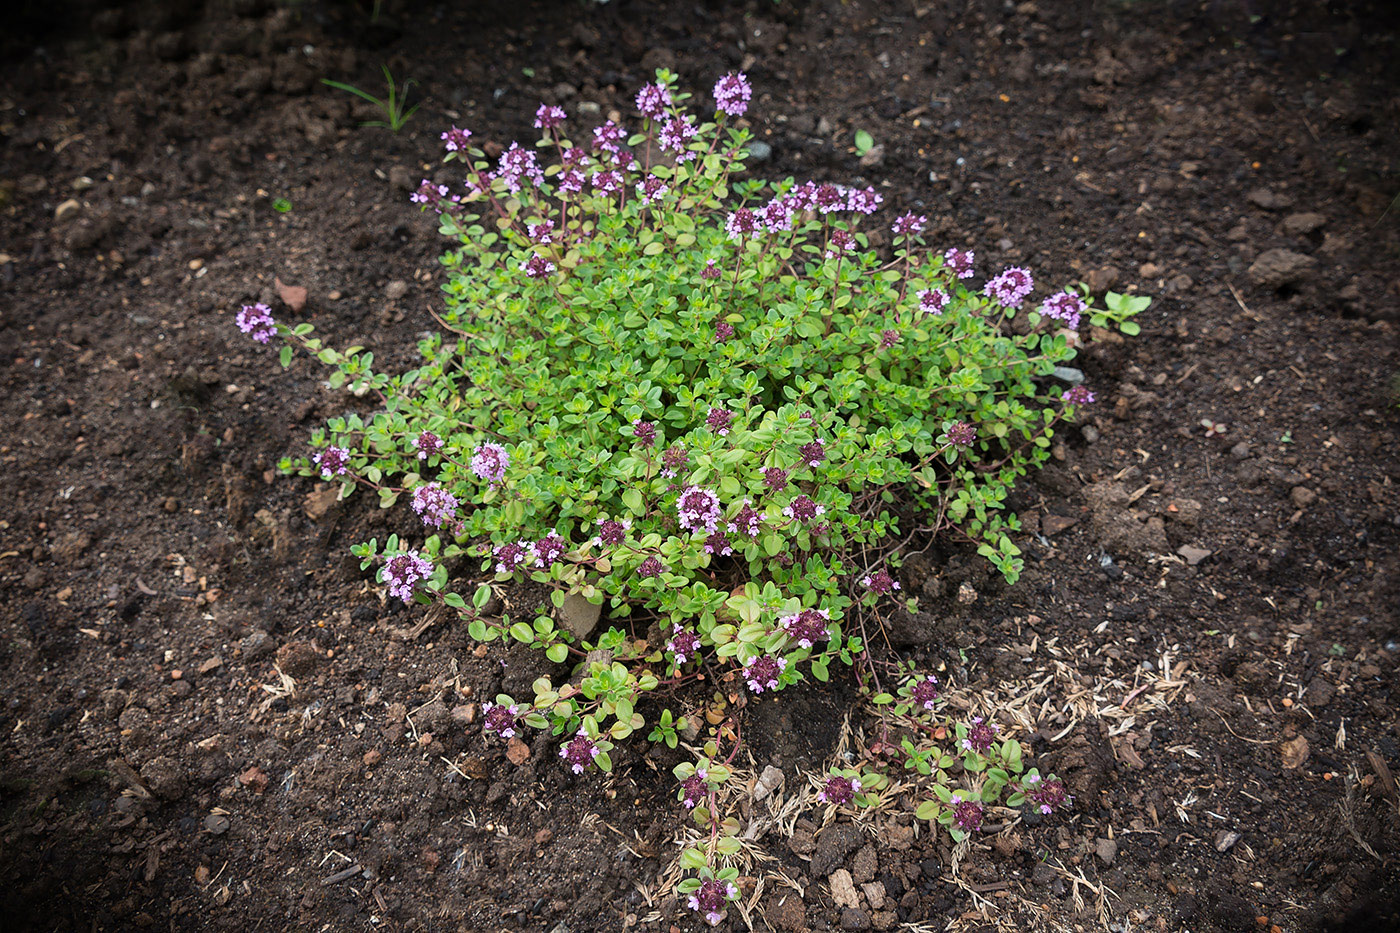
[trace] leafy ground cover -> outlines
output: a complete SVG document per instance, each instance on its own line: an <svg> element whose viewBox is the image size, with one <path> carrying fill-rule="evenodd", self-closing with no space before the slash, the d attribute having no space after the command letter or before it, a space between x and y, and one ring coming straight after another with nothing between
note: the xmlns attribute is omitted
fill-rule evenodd
<svg viewBox="0 0 1400 933"><path fill-rule="evenodd" d="M373 408L334 389L310 360L279 374L231 325L239 305L264 300L285 320L372 350L386 372L408 369L441 301L440 237L408 199L421 180L456 181L438 162L442 126L470 123L487 152L524 137L540 100L601 123L659 66L687 75L750 74L758 173L874 186L888 204L929 216L928 234L998 267L1021 264L1093 291L1157 295L1135 340L1100 339L1076 359L1101 401L1012 500L1023 519L1021 581L1009 587L972 547L911 539L898 581L919 606L887 621L888 648L936 672L956 710L994 719L1076 798L1071 818L986 819L964 846L919 819L913 792L860 815L822 799L837 771L902 753L846 680L756 697L721 688L690 701L725 755L743 737L722 807L742 828L744 862L725 924L795 930L1022 926L1216 930L1382 926L1395 893L1397 601L1396 284L1394 33L1374 9L1336 17L1306 4L1261 16L1231 5L713 5L683 16L667 5L476 5L470 10L241 3L129 7L17 32L0 73L0 254L5 513L0 514L0 661L5 671L0 796L6 914L39 929L244 928L268 925L488 930L687 929L702 923L674 894L688 822L677 798L680 750L618 747L609 778L571 775L549 738L511 743L482 738L483 702L526 694L551 662L526 648L478 647L461 624L390 598L347 549L417 521L406 501L383 513L275 468L320 423ZM424 104L399 132L358 126L377 112L320 80L376 89L382 64ZM496 611L533 613L545 591L505 588Z"/></svg>

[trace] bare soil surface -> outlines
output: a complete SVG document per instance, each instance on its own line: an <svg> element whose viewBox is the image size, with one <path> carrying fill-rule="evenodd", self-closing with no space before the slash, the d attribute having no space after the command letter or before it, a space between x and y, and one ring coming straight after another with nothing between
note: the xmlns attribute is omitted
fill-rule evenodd
<svg viewBox="0 0 1400 933"><path fill-rule="evenodd" d="M921 608L890 625L889 647L929 664L968 704L990 703L1078 798L1069 815L1007 818L962 854L913 818L914 797L857 820L811 804L803 775L876 744L879 728L850 682L801 687L740 709L746 769L782 769L785 790L735 811L764 827L727 929L1385 930L1397 926L1400 615L1400 460L1396 460L1400 305L1400 57L1389 5L1056 2L560 3L386 4L378 21L353 3L214 0L120 6L23 2L0 49L0 928L19 930L693 930L701 925L668 888L683 819L670 773L680 754L624 743L614 776L570 776L546 735L512 759L480 734L478 702L551 668L544 659L472 644L463 627L390 600L347 552L351 544L407 526L404 508L382 512L274 470L324 419L369 403L331 391L307 359L285 372L232 326L238 305L260 299L341 344L367 344L387 370L407 368L436 301L440 237L406 198L422 176L459 181L440 167L438 133L453 122L500 146L524 138L539 100L561 104L585 126L620 110L658 65L698 92L733 67L752 77L756 134L772 149L755 173L879 185L891 210L928 212L938 241L976 249L980 271L1024 263L1046 284L1077 281L1156 296L1136 340L1100 335L1078 360L1101 401L1018 495L1028 570L1012 588L970 551L938 541L907 557L901 580ZM343 79L379 93L382 62L425 103L400 135L356 126L374 113L319 79ZM274 279L309 290L301 311L280 304ZM869 131L878 148L857 156L855 131Z"/></svg>

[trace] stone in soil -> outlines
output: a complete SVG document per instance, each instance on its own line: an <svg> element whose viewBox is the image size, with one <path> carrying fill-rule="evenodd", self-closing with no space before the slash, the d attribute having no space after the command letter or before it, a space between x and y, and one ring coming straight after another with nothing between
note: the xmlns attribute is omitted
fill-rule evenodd
<svg viewBox="0 0 1400 933"><path fill-rule="evenodd" d="M559 611L560 619L564 626L575 638L582 639L587 637L595 628L599 620L602 608L601 604L593 604L580 594L568 594Z"/></svg>
<svg viewBox="0 0 1400 933"><path fill-rule="evenodd" d="M1104 838L1098 838L1095 843L1095 854L1102 864L1107 867L1112 865L1116 857L1118 849L1118 844L1116 840Z"/></svg>
<svg viewBox="0 0 1400 933"><path fill-rule="evenodd" d="M1293 213L1283 220L1283 228L1285 233L1296 236L1310 234L1320 229L1328 222L1325 215L1313 212Z"/></svg>
<svg viewBox="0 0 1400 933"><path fill-rule="evenodd" d="M831 873L828 877L828 882L834 902L839 906L849 908L855 908L859 906L859 895L854 885L852 876L850 872L843 868Z"/></svg>
<svg viewBox="0 0 1400 933"><path fill-rule="evenodd" d="M1246 196L1247 200L1256 206L1269 211L1285 210L1293 205L1293 201L1289 196L1271 191L1266 188L1257 188L1249 192Z"/></svg>

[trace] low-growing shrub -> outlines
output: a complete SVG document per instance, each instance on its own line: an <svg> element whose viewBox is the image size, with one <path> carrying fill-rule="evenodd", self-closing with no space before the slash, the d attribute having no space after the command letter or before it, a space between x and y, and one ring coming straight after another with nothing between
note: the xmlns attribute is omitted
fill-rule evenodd
<svg viewBox="0 0 1400 933"><path fill-rule="evenodd" d="M311 439L317 455L283 467L374 492L384 507L407 495L424 527L354 548L395 597L456 608L477 640L514 639L572 666L573 682L539 678L533 698L498 697L485 711L485 730L509 738L522 725L553 731L571 770L611 769L610 744L650 725L649 738L675 747L695 719L664 708L649 721L636 708L649 692L710 677L760 695L865 658L870 635L900 587L891 571L901 536L949 534L969 541L1012 582L1022 567L1005 501L1014 481L1046 460L1056 426L1094 397L1084 386L1063 391L1051 374L1074 355L1080 323L1118 324L1131 334L1138 305L1091 310L1084 289L1064 288L1032 306L1033 278L1025 268L1000 269L977 289L974 253L925 244L926 218L907 212L893 221L891 255L872 247L861 225L883 205L879 192L826 182L741 180L750 134L736 125L752 95L744 75L727 75L714 86L715 120L703 123L665 71L636 95L640 132L607 121L578 143L568 137L561 108L540 106L536 148L513 144L493 164L461 128L443 133L448 160L465 170L464 191L425 181L413 196L451 241L439 330L420 342L422 365L397 377L375 371L370 352L324 346L307 324L277 325L264 305L245 306L237 323L259 341L285 336L284 366L298 343L333 368L329 383L380 398L379 414L337 418ZM935 787L920 815L946 824L956 839L977 827L982 806L1009 796L1011 806L1059 784L1023 773L1018 743L986 739L990 726L949 721L938 727L964 744L947 753L924 722L904 761ZM734 827L720 827L711 796L729 773L712 741L699 763L681 765L682 798L713 829L707 851L687 850L686 863L702 873L681 886L694 908L714 918L733 894ZM475 555L497 583L528 578L547 588L555 608L571 597L605 605L601 628L564 628L547 606L535 619L487 618L488 582L468 599L454 588L445 561ZM872 700L896 720L934 711L926 680L899 668L899 696L871 687ZM828 775L822 801L855 806L879 797L880 775L854 771ZM946 772L958 755L972 784L957 791Z"/></svg>

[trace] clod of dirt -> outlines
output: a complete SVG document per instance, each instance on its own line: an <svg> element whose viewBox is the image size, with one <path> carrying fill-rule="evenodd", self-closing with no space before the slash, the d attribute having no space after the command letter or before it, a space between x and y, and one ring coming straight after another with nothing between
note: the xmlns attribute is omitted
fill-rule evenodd
<svg viewBox="0 0 1400 933"><path fill-rule="evenodd" d="M290 677L303 677L313 672L324 663L325 659L310 642L299 641L287 643L277 650L277 666Z"/></svg>
<svg viewBox="0 0 1400 933"><path fill-rule="evenodd" d="M1089 719L1081 723L1062 748L1054 749L1045 755L1042 770L1051 771L1059 775L1078 803L1087 808L1097 806L1100 795L1115 767L1115 760L1104 736L1098 719Z"/></svg>
<svg viewBox="0 0 1400 933"><path fill-rule="evenodd" d="M840 923L841 929L859 931L871 929L872 922L868 912L859 908L846 908L842 913Z"/></svg>
<svg viewBox="0 0 1400 933"><path fill-rule="evenodd" d="M529 760L531 752L529 746L517 737L513 737L509 740L506 755L507 759L513 764L518 766L523 764Z"/></svg>
<svg viewBox="0 0 1400 933"><path fill-rule="evenodd" d="M878 859L874 846L867 844L857 852L851 863L851 875L856 884L867 884L873 880L878 870Z"/></svg>
<svg viewBox="0 0 1400 933"><path fill-rule="evenodd" d="M267 632L260 630L255 630L240 641L239 646L244 661L253 660L268 654L274 650L274 646Z"/></svg>
<svg viewBox="0 0 1400 933"><path fill-rule="evenodd" d="M1305 509L1312 505L1316 500L1318 494L1313 490L1304 486L1296 486L1291 489L1289 497L1294 506L1300 509Z"/></svg>
<svg viewBox="0 0 1400 933"><path fill-rule="evenodd" d="M1276 289L1299 281L1314 269L1317 263L1313 257L1285 249L1270 249L1259 256L1249 268L1248 272L1255 284L1264 288Z"/></svg>
<svg viewBox="0 0 1400 933"><path fill-rule="evenodd" d="M158 756L141 768L141 777L153 794L164 799L175 799L183 794L187 785L187 778L184 770L176 760L168 756Z"/></svg>
<svg viewBox="0 0 1400 933"><path fill-rule="evenodd" d="M828 827L816 839L816 846L811 859L811 874L816 877L827 877L842 864L848 855L863 843L863 835L853 824L837 823Z"/></svg>
<svg viewBox="0 0 1400 933"><path fill-rule="evenodd" d="M393 280L385 287L385 295L390 300L398 300L404 297L408 291L408 284L402 280Z"/></svg>
<svg viewBox="0 0 1400 933"><path fill-rule="evenodd" d="M801 897L795 891L783 890L781 892L770 896L764 903L763 914L766 920L777 930L793 933L804 933L809 928L806 917L806 910Z"/></svg>
<svg viewBox="0 0 1400 933"><path fill-rule="evenodd" d="M1095 843L1095 855L1105 867L1111 866L1116 858L1118 848L1118 844L1116 840L1105 838L1098 838Z"/></svg>

